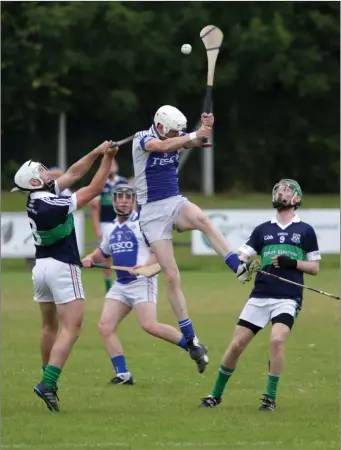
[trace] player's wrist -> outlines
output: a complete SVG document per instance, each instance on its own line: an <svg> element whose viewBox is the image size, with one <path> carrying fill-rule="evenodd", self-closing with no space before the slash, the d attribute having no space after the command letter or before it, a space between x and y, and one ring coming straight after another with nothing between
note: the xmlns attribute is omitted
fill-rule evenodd
<svg viewBox="0 0 341 450"><path fill-rule="evenodd" d="M188 136L189 140L192 141L196 140L197 138L197 133L195 132L191 132Z"/></svg>

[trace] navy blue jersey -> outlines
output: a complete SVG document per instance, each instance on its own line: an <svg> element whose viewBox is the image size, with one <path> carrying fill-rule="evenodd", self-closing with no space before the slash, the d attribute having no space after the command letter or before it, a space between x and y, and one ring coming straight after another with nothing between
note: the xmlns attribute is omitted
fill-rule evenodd
<svg viewBox="0 0 341 450"><path fill-rule="evenodd" d="M104 237L99 247L103 255L106 257L112 256L113 263L118 266L133 267L136 265L145 265L151 256L151 251L148 243L140 228L139 221L139 215L134 211L127 220L120 224L117 220L113 221L111 234ZM133 275L126 271L117 270L117 281L123 284L127 284L137 279L143 277Z"/></svg>
<svg viewBox="0 0 341 450"><path fill-rule="evenodd" d="M114 180L109 179L107 180L101 193L99 197L100 203L100 222L103 223L107 222L111 223L116 218L116 214L114 210L112 202L113 202L113 194L117 185L122 184L128 184L128 179L117 175L112 179Z"/></svg>
<svg viewBox="0 0 341 450"><path fill-rule="evenodd" d="M257 255L261 255L261 269L298 283L303 284L303 273L296 269L292 270L277 268L273 267L271 258L275 256L284 255L296 260L301 260L316 261L321 259L316 236L314 229L307 223L300 221L299 217L296 215L291 223L284 226L278 223L276 219L264 223L256 227L247 241L238 251L246 254L250 257ZM249 297L262 298L270 298L291 299L296 301L301 306L303 295L303 288L284 282L268 276L257 273L253 290Z"/></svg>
<svg viewBox="0 0 341 450"><path fill-rule="evenodd" d="M159 139L157 132L153 126L148 130L137 132L133 141L133 156L135 183L138 204L140 205L168 198L179 195L179 183L178 176L179 154L182 149L176 151L163 153L161 152L148 152L145 148L146 143L152 140ZM180 132L180 136L186 135L186 133Z"/></svg>
<svg viewBox="0 0 341 450"><path fill-rule="evenodd" d="M77 208L76 193L69 197L62 195L58 195L48 192L34 192L29 195L27 201L26 208L33 236L36 249L36 258L52 258L70 264L82 265L80 259L77 243L74 222L73 213ZM59 192L58 187L56 182L55 192Z"/></svg>

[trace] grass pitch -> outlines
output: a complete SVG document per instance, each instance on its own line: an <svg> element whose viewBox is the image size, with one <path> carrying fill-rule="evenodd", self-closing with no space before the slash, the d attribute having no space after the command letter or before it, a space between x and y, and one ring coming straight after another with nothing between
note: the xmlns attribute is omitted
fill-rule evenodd
<svg viewBox="0 0 341 450"><path fill-rule="evenodd" d="M209 393L214 382L222 354L230 339L239 313L248 295L250 286L241 285L220 263L221 270L207 271L182 271L183 288L188 300L190 313L200 339L209 346L210 363L204 375L197 374L195 365L181 349L146 335L139 329L134 312L121 326L119 334L122 341L130 370L136 379L136 386L110 386L106 383L112 375L112 368L97 332L97 323L101 309L104 290L101 273L97 271L83 271L83 279L87 294L86 315L83 332L60 378L61 414L50 413L42 402L33 394L32 389L41 376L39 349L40 320L38 310L31 298L31 277L30 272L9 270L3 273L2 340L2 448L30 450L69 449L125 449L138 450L184 448L215 450L222 449L276 448L285 449L339 449L339 303L313 293L306 293L304 308L296 323L287 347L287 368L280 381L277 411L273 414L259 413L260 396L266 387L269 328L259 334L244 355L229 384L222 404L214 410L198 409L201 397ZM332 267L336 261L330 260L317 278L307 277L310 285L334 292L338 291L339 270ZM164 281L160 276L159 319L177 325L164 294Z"/></svg>

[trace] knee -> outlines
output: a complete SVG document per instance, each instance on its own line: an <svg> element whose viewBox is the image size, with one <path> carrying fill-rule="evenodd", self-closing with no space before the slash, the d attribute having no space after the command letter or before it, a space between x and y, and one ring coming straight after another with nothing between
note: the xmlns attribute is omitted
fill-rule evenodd
<svg viewBox="0 0 341 450"><path fill-rule="evenodd" d="M177 268L174 268L167 270L164 272L167 285L171 287L175 287L180 286L180 276L179 272Z"/></svg>
<svg viewBox="0 0 341 450"><path fill-rule="evenodd" d="M154 336L157 335L157 322L150 321L146 321L146 322L141 323L141 326L143 330L149 334Z"/></svg>
<svg viewBox="0 0 341 450"><path fill-rule="evenodd" d="M63 333L67 333L73 340L77 340L81 333L82 325L82 320L78 320L71 323L64 324L62 327L62 331Z"/></svg>
<svg viewBox="0 0 341 450"><path fill-rule="evenodd" d="M100 321L98 325L98 329L101 336L104 339L111 335L115 330L112 325L107 322L101 321Z"/></svg>
<svg viewBox="0 0 341 450"><path fill-rule="evenodd" d="M281 334L275 334L270 337L270 345L272 349L277 350L281 349L284 345L285 339Z"/></svg>
<svg viewBox="0 0 341 450"><path fill-rule="evenodd" d="M242 338L240 337L236 337L232 342L231 347L231 351L235 356L239 356L247 346L247 342Z"/></svg>
<svg viewBox="0 0 341 450"><path fill-rule="evenodd" d="M57 320L48 323L44 323L42 327L42 333L45 335L56 335L58 332L59 325L58 324L58 320L56 319Z"/></svg>

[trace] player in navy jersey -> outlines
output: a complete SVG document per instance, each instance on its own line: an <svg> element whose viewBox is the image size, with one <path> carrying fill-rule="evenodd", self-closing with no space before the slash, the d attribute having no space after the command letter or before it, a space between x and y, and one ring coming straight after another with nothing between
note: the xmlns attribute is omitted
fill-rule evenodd
<svg viewBox="0 0 341 450"><path fill-rule="evenodd" d="M204 371L208 360L206 347L199 343L188 315L186 301L181 290L179 272L174 255L172 241L172 232L174 228L180 232L198 229L203 232L214 250L224 259L226 264L236 273L238 279L243 283L250 279L252 271L252 263L246 263L241 261L236 253L231 252L226 240L221 233L204 214L200 208L180 195L178 176L179 152L192 147L201 147L204 138L210 138L214 119L212 114L202 114L202 125L197 131L186 135L187 118L177 109L169 105L164 105L155 113L154 123L149 130L137 132L133 141L133 158L137 196L137 201L140 208L140 224L161 266L165 276L167 295L178 321L180 329L187 339L190 357L197 362L200 374Z"/></svg>
<svg viewBox="0 0 341 450"><path fill-rule="evenodd" d="M141 327L149 334L177 345L187 350L186 340L182 334L172 326L157 322L157 276L148 278L124 271L117 271L117 278L114 284L107 293L99 325L99 330L117 376L111 379L110 384L133 384L133 378L128 369L121 344L117 335L117 329L120 323L134 307ZM100 245L97 249L82 260L83 267L91 267L93 262L102 263L110 254L115 265L133 267L153 264L157 262L140 228L137 214L133 209L135 198L135 191L133 187L128 185L118 185L115 190L113 204L117 217L111 225L111 233L104 237Z"/></svg>
<svg viewBox="0 0 341 450"><path fill-rule="evenodd" d="M95 198L90 204L91 212L91 216L95 232L99 240L101 240L106 237L111 227L111 225L116 216L112 203L113 193L118 184L128 184L128 179L119 175L118 174L118 164L114 158L110 171L109 176L100 195ZM106 292L110 289L112 281L110 270L103 270L104 274L105 290Z"/></svg>
<svg viewBox="0 0 341 450"><path fill-rule="evenodd" d="M12 190L20 190L28 194L26 208L36 248L36 263L32 272L34 288L34 300L39 303L42 319L41 352L43 368L43 376L41 382L35 386L34 391L46 404L49 410L58 412L57 382L72 348L80 333L84 307L84 293L82 285L80 269L81 265L72 213L85 205L101 192L118 148L110 148L111 142L106 141L70 167L67 172L54 181L51 172L39 162L28 161L22 165L15 175L14 180L16 187ZM104 155L100 167L89 185L75 192L69 198L59 194L82 178L100 155ZM58 336L58 326L61 330Z"/></svg>
<svg viewBox="0 0 341 450"><path fill-rule="evenodd" d="M280 376L284 367L284 346L298 313L302 306L303 292L302 287L290 284L269 276L257 273L254 286L249 299L241 313L231 342L223 357L216 382L211 395L202 399L201 407L216 407L221 401L223 392L228 381L235 369L240 356L255 335L271 321L272 325L270 336L270 355L268 380L260 411L275 411L277 388ZM289 179L282 179L274 186L272 194L272 203L277 212L273 219L256 227L245 244L240 247L241 259L246 260L260 254L262 270L271 273L303 285L303 274L317 275L319 271L319 262L321 258L314 229L308 224L301 221L295 211L300 205L302 200L302 190L296 181Z"/></svg>

